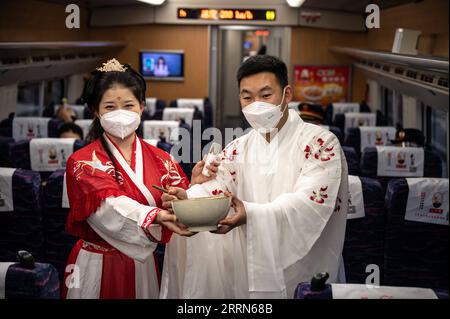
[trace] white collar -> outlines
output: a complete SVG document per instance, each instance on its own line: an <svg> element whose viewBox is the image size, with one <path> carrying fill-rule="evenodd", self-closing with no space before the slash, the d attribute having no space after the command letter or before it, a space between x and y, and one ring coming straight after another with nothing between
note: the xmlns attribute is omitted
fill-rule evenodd
<svg viewBox="0 0 450 319"><path fill-rule="evenodd" d="M133 171L120 152L104 133L104 137L113 155L133 182L141 192L147 200L150 206L156 206L155 201L151 193L144 183L143 165L143 161L142 148L141 143L138 137L136 136L136 173Z"/></svg>

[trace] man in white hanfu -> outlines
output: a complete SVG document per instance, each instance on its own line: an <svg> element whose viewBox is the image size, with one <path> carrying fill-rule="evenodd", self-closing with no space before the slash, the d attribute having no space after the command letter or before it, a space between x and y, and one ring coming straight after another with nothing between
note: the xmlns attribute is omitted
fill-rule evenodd
<svg viewBox="0 0 450 319"><path fill-rule="evenodd" d="M253 129L249 133L234 140L224 149L218 171L214 179L201 184L192 185L187 191L171 187L170 195L163 195L163 207L170 208L170 200L225 194L233 196L232 207L227 217L219 222L219 228L215 233L201 232L189 238L174 235L167 245L161 284L160 298L293 298L295 288L298 283L308 281L318 272L329 272L331 282L342 282L343 265L341 256L344 239L348 201L348 182L346 159L336 136L327 130L313 124L305 123L295 111L289 111L287 105L292 99L293 91L287 80L287 69L285 64L277 58L266 55L250 57L240 66L237 75L243 114Z"/></svg>

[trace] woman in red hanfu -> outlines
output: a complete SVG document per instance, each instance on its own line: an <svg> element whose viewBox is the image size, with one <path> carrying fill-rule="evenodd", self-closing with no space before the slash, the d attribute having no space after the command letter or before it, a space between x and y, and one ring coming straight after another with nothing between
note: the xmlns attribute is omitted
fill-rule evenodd
<svg viewBox="0 0 450 319"><path fill-rule="evenodd" d="M71 252L66 270L62 297L69 298L158 298L159 290L159 272L154 253L158 243L168 243L172 232L186 236L192 235L185 227L177 222L174 213L161 209L161 193L150 186L157 185L166 188L173 186L187 188L190 182L172 156L140 139L135 133L140 123L140 118L144 107L146 86L144 78L128 65L123 65L113 58L93 73L85 88L84 99L95 115L89 135L91 143L75 153L69 158L66 169L67 188L70 205L70 212L67 220L66 229L68 233L80 238Z"/></svg>

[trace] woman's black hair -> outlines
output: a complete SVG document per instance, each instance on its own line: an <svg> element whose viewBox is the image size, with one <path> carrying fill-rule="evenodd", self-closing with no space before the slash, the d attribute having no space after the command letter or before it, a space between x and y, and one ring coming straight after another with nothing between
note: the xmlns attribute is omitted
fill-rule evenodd
<svg viewBox="0 0 450 319"><path fill-rule="evenodd" d="M139 102L145 102L146 87L146 83L144 78L128 64L124 64L126 71L111 71L105 72L96 70L91 73L91 78L87 81L83 92L82 99L87 105L93 114L97 113L98 114L100 101L106 91L116 85L119 85L124 87L130 89L133 94ZM112 162L116 169L116 162L108 145L103 135L104 131L97 116L94 116L86 141L89 143L99 139L102 145Z"/></svg>

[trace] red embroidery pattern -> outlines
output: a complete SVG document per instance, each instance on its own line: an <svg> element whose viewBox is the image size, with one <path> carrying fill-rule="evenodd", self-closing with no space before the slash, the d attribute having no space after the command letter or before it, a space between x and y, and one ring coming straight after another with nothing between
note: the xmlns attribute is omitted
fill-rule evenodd
<svg viewBox="0 0 450 319"><path fill-rule="evenodd" d="M218 195L223 194L223 191L218 189L216 189L212 191L213 196L214 195Z"/></svg>
<svg viewBox="0 0 450 319"><path fill-rule="evenodd" d="M160 158L163 163L167 173L162 176L161 179L161 185L167 188L171 186L176 186L182 183L182 178L179 173L174 163L170 160L164 160Z"/></svg>
<svg viewBox="0 0 450 319"><path fill-rule="evenodd" d="M160 209L158 208L154 208L147 214L141 226L141 227L144 231L148 239L154 242L158 242L151 234L149 230L150 225L152 224L156 216L160 211Z"/></svg>
<svg viewBox="0 0 450 319"><path fill-rule="evenodd" d="M101 253L104 252L112 252L117 250L114 248L108 248L95 244L89 242L84 240L82 240L82 248L91 252Z"/></svg>
<svg viewBox="0 0 450 319"><path fill-rule="evenodd" d="M314 156L314 158L319 160L320 158L320 161L327 161L331 159L336 154L333 152L334 146L326 147L324 145L324 140L321 138L319 138L314 142L306 145L305 149L304 150L305 154L305 158L307 159L311 156Z"/></svg>
<svg viewBox="0 0 450 319"><path fill-rule="evenodd" d="M96 155L95 151L92 152L92 160L82 160L74 162L73 171L76 180L80 180L83 173L94 177L96 171L101 171L115 178L117 173L117 179L120 185L124 184L123 183L123 177L120 172L115 170L112 161L107 161L104 165L101 161Z"/></svg>
<svg viewBox="0 0 450 319"><path fill-rule="evenodd" d="M324 187L321 187L319 191L313 191L313 195L310 196L310 200L320 204L323 204L328 197L328 196L326 193L328 186Z"/></svg>
<svg viewBox="0 0 450 319"><path fill-rule="evenodd" d="M236 171L232 171L234 172L230 172L230 174L232 177L233 182L235 182L236 178Z"/></svg>
<svg viewBox="0 0 450 319"><path fill-rule="evenodd" d="M229 161L235 161L237 154L238 156L237 147L238 141L235 141L235 142L229 145L228 146L227 148L223 150L221 160L225 160L226 159Z"/></svg>

